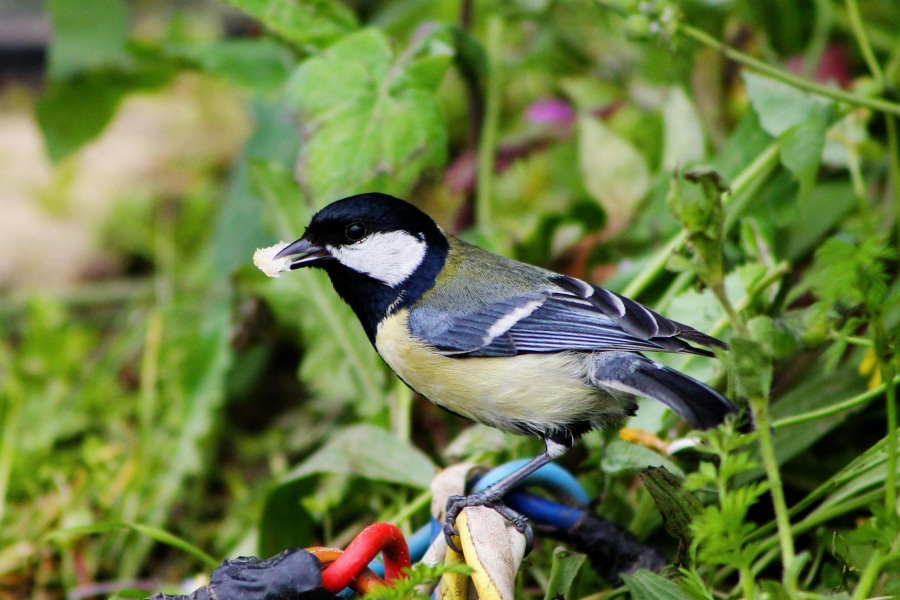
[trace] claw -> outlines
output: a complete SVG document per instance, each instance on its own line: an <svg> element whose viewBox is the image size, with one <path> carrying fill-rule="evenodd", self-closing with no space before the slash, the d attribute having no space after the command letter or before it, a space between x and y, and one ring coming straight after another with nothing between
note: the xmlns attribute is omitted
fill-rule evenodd
<svg viewBox="0 0 900 600"><path fill-rule="evenodd" d="M457 531L452 528L453 527L449 528L445 523L443 531L445 538L446 543L448 547L458 554L463 554L462 550L457 546L453 540L453 538L459 535Z"/></svg>
<svg viewBox="0 0 900 600"><path fill-rule="evenodd" d="M525 535L525 549L523 557L527 557L533 549L534 543L534 536L532 528L526 522L524 531L518 530Z"/></svg>
<svg viewBox="0 0 900 600"><path fill-rule="evenodd" d="M452 496L447 500L445 522L442 529L448 546L456 552L461 554L461 550L457 547L452 538L460 535L455 526L455 521L462 509L471 506L485 506L493 509L514 525L517 531L525 535L526 543L525 556L529 555L533 547L534 539L533 532L526 517L502 503L501 499L488 488L483 492L466 496Z"/></svg>

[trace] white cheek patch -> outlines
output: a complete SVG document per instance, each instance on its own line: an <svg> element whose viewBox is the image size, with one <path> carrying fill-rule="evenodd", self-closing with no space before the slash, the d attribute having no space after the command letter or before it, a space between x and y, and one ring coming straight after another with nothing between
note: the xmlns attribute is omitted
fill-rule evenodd
<svg viewBox="0 0 900 600"><path fill-rule="evenodd" d="M354 244L327 248L334 258L347 267L381 281L390 286L394 286L406 280L420 265L426 253L426 246L424 241L405 232L394 231L385 233L375 233Z"/></svg>

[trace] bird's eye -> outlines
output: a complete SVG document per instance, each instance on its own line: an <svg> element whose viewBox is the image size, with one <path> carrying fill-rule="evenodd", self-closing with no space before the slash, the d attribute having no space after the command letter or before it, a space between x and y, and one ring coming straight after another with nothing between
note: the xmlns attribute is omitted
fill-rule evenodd
<svg viewBox="0 0 900 600"><path fill-rule="evenodd" d="M365 237L367 232L364 224L359 222L354 222L347 226L345 233L346 239L351 242L357 242L361 240Z"/></svg>

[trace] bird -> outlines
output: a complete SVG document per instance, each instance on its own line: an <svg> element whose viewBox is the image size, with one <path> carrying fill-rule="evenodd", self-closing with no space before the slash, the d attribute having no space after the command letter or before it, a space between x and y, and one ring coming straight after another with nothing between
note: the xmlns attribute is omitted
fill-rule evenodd
<svg viewBox="0 0 900 600"><path fill-rule="evenodd" d="M378 354L404 383L436 405L471 420L509 433L537 436L544 441L544 450L516 471L477 494L453 496L448 500L443 532L452 547L456 516L469 505L494 508L532 541L528 519L502 503L503 496L531 473L565 454L588 430L616 423L635 413L639 396L661 401L697 429L713 428L740 410L730 399L704 383L646 357L643 352L669 352L713 356L712 348L728 349L726 344L689 326L667 318L622 295L584 281L486 251L445 232L428 215L410 203L386 194L372 192L355 195L333 202L316 213L298 241L273 247L269 255L279 271L314 267L325 271L338 295L350 306Z"/></svg>

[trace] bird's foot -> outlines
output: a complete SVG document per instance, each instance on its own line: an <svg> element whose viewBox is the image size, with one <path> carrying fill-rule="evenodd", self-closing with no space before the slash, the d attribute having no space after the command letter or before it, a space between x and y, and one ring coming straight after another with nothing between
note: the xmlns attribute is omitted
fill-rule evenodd
<svg viewBox="0 0 900 600"><path fill-rule="evenodd" d="M533 532L526 517L512 509L502 502L502 498L488 488L485 491L465 496L450 496L447 501L445 522L443 526L443 531L448 546L456 552L462 553L452 539L460 534L455 527L456 518L465 507L484 506L494 510L514 525L517 531L525 535L526 541L525 555L530 554L533 544Z"/></svg>

